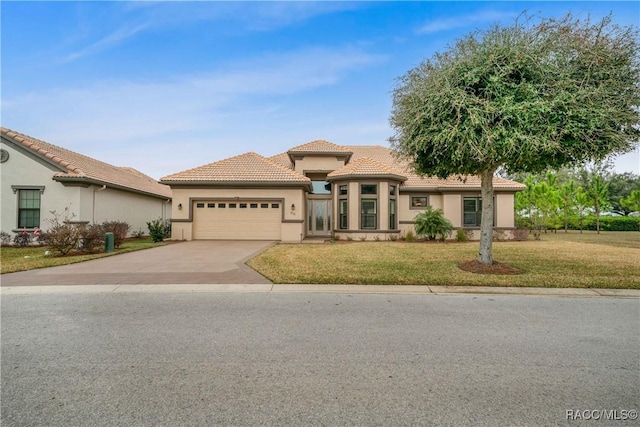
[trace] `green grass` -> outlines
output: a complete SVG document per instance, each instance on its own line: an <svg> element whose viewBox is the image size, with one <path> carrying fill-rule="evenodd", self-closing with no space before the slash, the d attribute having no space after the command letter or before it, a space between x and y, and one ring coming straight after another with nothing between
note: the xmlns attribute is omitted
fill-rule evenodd
<svg viewBox="0 0 640 427"><path fill-rule="evenodd" d="M120 248L113 253L79 254L74 254L66 256L45 256L45 251L49 250L46 246L28 247L23 248L9 247L4 247L0 248L0 273L8 273L35 269L70 264L125 253L164 245L166 243L153 243L150 238L145 238L141 239L131 239L124 241Z"/></svg>
<svg viewBox="0 0 640 427"><path fill-rule="evenodd" d="M494 242L494 260L519 268L524 272L519 275L483 275L466 272L459 269L458 264L477 258L478 242L449 243L363 242L339 242L332 244L276 245L249 261L248 265L276 283L359 284L437 285L490 286L605 288L621 288L640 289L640 232L604 232L598 235L593 232L573 232L567 233L562 232L555 234L544 234L539 241L530 240L523 242Z"/></svg>

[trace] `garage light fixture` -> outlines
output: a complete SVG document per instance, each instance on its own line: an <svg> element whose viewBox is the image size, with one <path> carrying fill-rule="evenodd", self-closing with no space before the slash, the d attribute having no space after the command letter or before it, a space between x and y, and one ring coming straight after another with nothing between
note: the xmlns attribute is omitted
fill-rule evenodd
<svg viewBox="0 0 640 427"><path fill-rule="evenodd" d="M178 209L181 210L182 210L182 204L180 204L182 203L178 204Z"/></svg>
<svg viewBox="0 0 640 427"><path fill-rule="evenodd" d="M295 211L295 204L292 203L291 207L291 211Z"/></svg>

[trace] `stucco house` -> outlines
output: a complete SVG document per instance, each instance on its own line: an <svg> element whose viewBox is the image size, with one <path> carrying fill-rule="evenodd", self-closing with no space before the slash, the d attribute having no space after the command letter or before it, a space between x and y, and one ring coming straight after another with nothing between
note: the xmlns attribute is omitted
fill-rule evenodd
<svg viewBox="0 0 640 427"><path fill-rule="evenodd" d="M125 221L132 227L131 231L147 231L146 222L159 218L168 219L171 211L171 188L132 168L114 166L3 127L0 129L1 139L1 230L8 233L34 229L38 227L46 231L51 210L61 214L68 207L73 221L78 223L99 224L105 221Z"/></svg>
<svg viewBox="0 0 640 427"><path fill-rule="evenodd" d="M163 177L160 182L169 185L173 190L172 221L172 238L177 240L210 239L254 240L258 239L295 242L314 237L331 237L345 239L389 240L403 235L414 228L414 217L429 205L441 209L456 228L466 228L479 239L481 203L479 178L471 176L463 180L456 177L445 180L415 175L408 166L397 161L390 149L380 146L341 146L321 139L292 148L286 152L268 158L252 152ZM510 230L514 229L514 194L526 186L495 176L495 225L497 229Z"/></svg>

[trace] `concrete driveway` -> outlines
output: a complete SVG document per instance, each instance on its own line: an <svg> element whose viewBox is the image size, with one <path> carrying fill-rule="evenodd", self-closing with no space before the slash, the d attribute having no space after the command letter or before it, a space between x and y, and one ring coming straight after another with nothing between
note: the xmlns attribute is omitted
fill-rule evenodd
<svg viewBox="0 0 640 427"><path fill-rule="evenodd" d="M91 285L96 284L270 284L270 281L244 264L249 259L273 244L273 242L257 241L191 241L174 243L164 246L75 264L1 275L1 286Z"/></svg>

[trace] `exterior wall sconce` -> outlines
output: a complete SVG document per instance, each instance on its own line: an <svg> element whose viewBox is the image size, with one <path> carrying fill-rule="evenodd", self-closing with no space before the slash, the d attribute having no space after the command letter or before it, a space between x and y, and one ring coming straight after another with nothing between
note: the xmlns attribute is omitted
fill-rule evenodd
<svg viewBox="0 0 640 427"><path fill-rule="evenodd" d="M295 211L295 204L292 203L291 207L291 211Z"/></svg>
<svg viewBox="0 0 640 427"><path fill-rule="evenodd" d="M181 210L182 210L182 204L180 204L182 203L178 204L178 209Z"/></svg>

